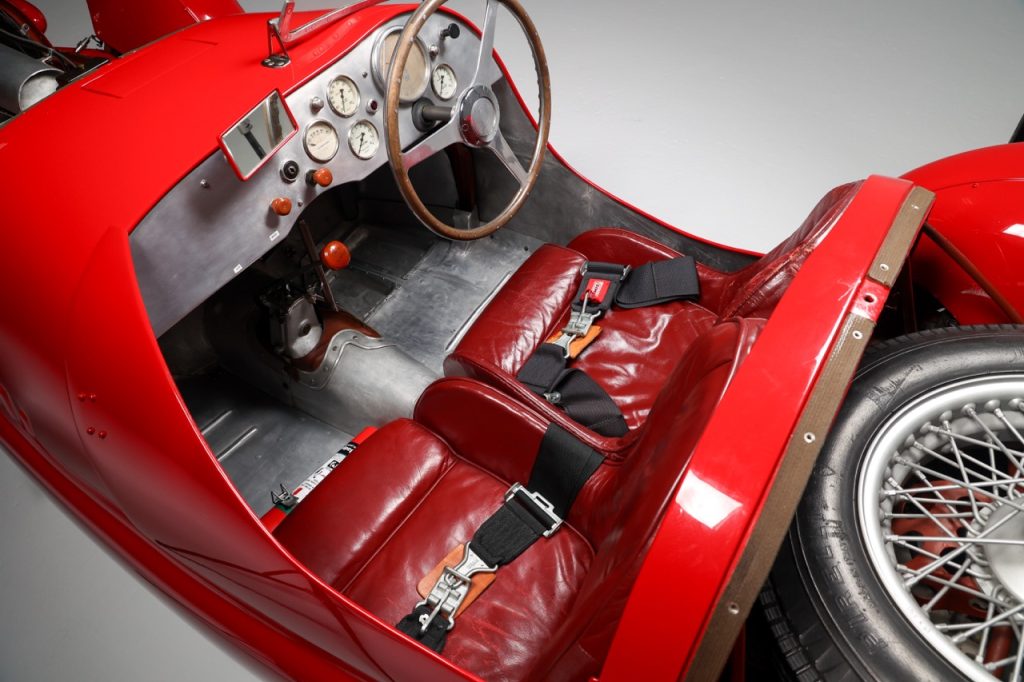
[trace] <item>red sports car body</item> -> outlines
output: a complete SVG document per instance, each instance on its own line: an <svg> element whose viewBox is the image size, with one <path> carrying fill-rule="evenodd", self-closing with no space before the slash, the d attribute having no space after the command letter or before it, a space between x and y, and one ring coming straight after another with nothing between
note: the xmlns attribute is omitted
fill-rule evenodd
<svg viewBox="0 0 1024 682"><path fill-rule="evenodd" d="M1005 322L1024 307L1024 288L1016 269L1024 227L1022 145L1006 145L939 162L898 179L875 177L830 192L791 238L761 257L686 235L586 183L550 148L529 199L499 233L465 249L425 232L407 212L389 168L387 115L394 113L406 142L431 135L414 127L416 102L388 101L390 73L375 62L382 34L404 25L417 6L370 4L289 41L282 16L235 13L234 2L188 3L186 20L163 2L134 32L121 7L90 2L104 48L84 55L102 61L0 127L7 239L0 256L0 285L7 292L0 317L0 437L16 458L95 535L146 578L269 668L287 678L428 679L717 679L775 557L813 463L883 311L904 322L907 298L891 297L908 257L914 282L962 324ZM415 583L502 501L500 487L527 479L542 431L555 423L602 458L559 531L498 572L493 586L460 618L439 654L394 628L418 599ZM580 259L639 265L681 254L696 256L700 299L607 314L604 334L584 355L587 373L607 380L629 426L625 436L595 434L506 377L558 326L579 278ZM490 245L518 255L456 322L420 374L371 374L320 393L306 353L280 351L304 335L267 338L268 293L284 281L314 305L324 333L357 334L419 358L413 332L445 305L421 292L418 304L384 321L384 305L450 267L451 291L466 291L464 271ZM225 452L267 432L263 422L222 447L202 405L214 389L196 388L215 364L217 377L303 414L296 421L350 437L366 426L377 429L278 525L267 517L278 482L292 489L303 478L260 478L261 499L247 493ZM437 149L414 182L432 210L496 220L509 193L500 168L476 158L474 193L458 177L466 158ZM429 71L444 62L464 81L472 71L481 31L443 8L422 20L420 57ZM538 126L498 60L494 94L505 136L524 160ZM259 107L285 113L284 129L248 168L230 136ZM926 218L988 279L987 289L918 230ZM419 100L442 110L453 100L433 73ZM341 75L362 94L354 110L330 100ZM413 270L380 274L405 247L418 249ZM394 384L406 384L414 399L375 409ZM357 320L332 329L331 297ZM304 436L275 441L281 458L307 445ZM614 335L626 323L651 333L632 343ZM354 270L332 257L329 247L351 252ZM641 367L644 355L663 363L650 379ZM448 474L424 483L433 458ZM24 3L6 0L3 11L32 14ZM372 128L381 145L369 152L362 137ZM321 346L319 362L342 362ZM466 477L458 490L443 487L457 475ZM294 26L319 16L311 13L291 17ZM433 187L431 172L453 179ZM41 40L46 21L30 22Z"/></svg>

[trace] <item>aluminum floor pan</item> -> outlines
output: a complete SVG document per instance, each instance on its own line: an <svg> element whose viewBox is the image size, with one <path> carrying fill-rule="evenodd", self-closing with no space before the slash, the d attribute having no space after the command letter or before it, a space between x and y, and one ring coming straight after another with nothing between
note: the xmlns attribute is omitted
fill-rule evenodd
<svg viewBox="0 0 1024 682"><path fill-rule="evenodd" d="M272 507L270 491L282 483L288 491L293 489L351 440L351 435L279 402L226 373L217 373L212 375L185 379L179 382L179 389L193 417L219 462L242 496L257 515L262 515Z"/></svg>
<svg viewBox="0 0 1024 682"><path fill-rule="evenodd" d="M444 359L490 300L518 268L542 242L534 238L508 230L501 230L490 237L469 242L437 241L418 264L409 271L395 287L387 298L370 313L365 320L385 338L394 341L407 353L430 369L441 372Z"/></svg>

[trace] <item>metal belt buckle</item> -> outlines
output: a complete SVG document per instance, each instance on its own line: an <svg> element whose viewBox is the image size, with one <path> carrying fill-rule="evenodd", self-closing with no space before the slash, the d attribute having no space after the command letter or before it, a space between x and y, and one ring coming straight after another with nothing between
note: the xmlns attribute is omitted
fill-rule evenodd
<svg viewBox="0 0 1024 682"><path fill-rule="evenodd" d="M571 310L568 322L561 330L561 335L552 344L561 348L565 358L570 358L570 344L578 338L584 337L589 333L594 321L602 313L599 309L594 312L587 312L587 298L584 298L583 304L580 310Z"/></svg>
<svg viewBox="0 0 1024 682"><path fill-rule="evenodd" d="M431 613L420 616L420 632L425 633L433 619L440 614L448 621L447 630L454 628L454 616L468 594L473 574L484 572L495 572L498 567L486 564L471 548L471 544L467 542L464 549L464 556L458 564L452 567L445 567L426 599L418 604L432 607Z"/></svg>
<svg viewBox="0 0 1024 682"><path fill-rule="evenodd" d="M600 311L592 312L588 312L584 309L577 311L575 310L571 311L570 317L566 325L562 330L563 334L581 337L586 336L592 326L595 319L600 315Z"/></svg>
<svg viewBox="0 0 1024 682"><path fill-rule="evenodd" d="M562 524L563 520L554 510L554 505L539 493L530 491L520 484L515 482L506 493L504 499L507 502L517 497L520 493L531 501L542 516L547 518L550 522L550 528L543 533L543 537L550 537Z"/></svg>

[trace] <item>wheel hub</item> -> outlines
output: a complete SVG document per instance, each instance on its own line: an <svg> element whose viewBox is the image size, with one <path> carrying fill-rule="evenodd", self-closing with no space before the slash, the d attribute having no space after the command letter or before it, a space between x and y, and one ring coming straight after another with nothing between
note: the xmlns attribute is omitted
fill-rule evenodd
<svg viewBox="0 0 1024 682"><path fill-rule="evenodd" d="M988 544L984 546L983 553L995 580L1019 602L1024 602L1024 513L1009 506L1002 506L989 517L986 527L997 527L987 536L993 540L1008 542L1017 542L1022 544Z"/></svg>

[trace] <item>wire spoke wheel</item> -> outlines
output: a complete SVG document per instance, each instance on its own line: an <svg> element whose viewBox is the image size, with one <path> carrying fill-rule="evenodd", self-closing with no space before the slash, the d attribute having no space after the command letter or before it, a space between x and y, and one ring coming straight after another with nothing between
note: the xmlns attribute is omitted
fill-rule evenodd
<svg viewBox="0 0 1024 682"><path fill-rule="evenodd" d="M855 680L956 680L1024 682L1024 326L987 326L930 330L875 344L866 355L828 435L762 597L762 613L776 641L781 669L802 681L851 682Z"/></svg>
<svg viewBox="0 0 1024 682"><path fill-rule="evenodd" d="M1024 405L1024 374L956 382L920 397L886 422L871 444L863 461L857 495L858 517L868 555L894 602L928 642L972 679L1023 682L1024 640Z"/></svg>

